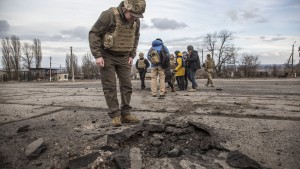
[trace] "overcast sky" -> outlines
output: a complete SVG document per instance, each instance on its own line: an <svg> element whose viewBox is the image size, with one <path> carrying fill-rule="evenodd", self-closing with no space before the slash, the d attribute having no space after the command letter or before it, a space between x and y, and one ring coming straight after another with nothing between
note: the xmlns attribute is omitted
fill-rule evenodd
<svg viewBox="0 0 300 169"><path fill-rule="evenodd" d="M206 34L220 31L225 29L234 33L235 40L234 41L235 45L240 48L239 54L247 53L259 56L259 61L264 64L283 64L290 57L292 50L292 46L295 40L295 59L297 63L299 59L298 54L298 48L300 44L300 0L249 0L245 1L241 0L146 0L147 4L146 11L142 20L140 42L138 48L138 52L146 52L151 46L152 41L158 37L162 38L168 48L172 53L176 50L186 50L187 45L193 45L196 49L201 50L203 38ZM90 52L88 41L88 32L102 12L112 6L118 6L121 0L0 0L0 37L3 38L7 36L16 35L20 37L21 43L31 41L35 38L41 39L43 56L42 67L49 67L49 57L52 55L53 67L65 66L65 55L70 52L70 46L72 46L74 52L79 58L81 64L81 57L86 53Z"/></svg>

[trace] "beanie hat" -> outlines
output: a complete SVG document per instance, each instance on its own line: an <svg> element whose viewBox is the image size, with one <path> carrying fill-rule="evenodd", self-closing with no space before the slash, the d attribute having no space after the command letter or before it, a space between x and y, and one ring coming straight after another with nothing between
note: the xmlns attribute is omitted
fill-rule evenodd
<svg viewBox="0 0 300 169"><path fill-rule="evenodd" d="M181 51L177 50L174 52L177 57L179 52L180 54L180 52Z"/></svg>
<svg viewBox="0 0 300 169"><path fill-rule="evenodd" d="M194 50L193 46L192 45L188 45L190 46L187 46L187 50Z"/></svg>

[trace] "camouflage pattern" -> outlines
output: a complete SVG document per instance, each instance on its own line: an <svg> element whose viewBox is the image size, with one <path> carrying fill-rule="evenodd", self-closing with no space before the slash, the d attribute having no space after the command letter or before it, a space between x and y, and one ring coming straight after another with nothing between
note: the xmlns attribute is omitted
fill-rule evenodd
<svg viewBox="0 0 300 169"><path fill-rule="evenodd" d="M208 53L207 58L205 62L205 70L207 73L207 78L208 78L206 86L207 85L208 87L209 83L212 87L213 85L212 79L212 75L214 68L215 64L213 59L211 58L209 54Z"/></svg>
<svg viewBox="0 0 300 169"><path fill-rule="evenodd" d="M116 8L111 8L115 16L116 22L116 30L115 28L114 32L106 32L106 34L104 36L104 40L103 44L105 49L109 49L113 51L124 51L122 52L130 51L132 50L134 46L134 42L135 38L134 35L137 28L136 29L136 24L135 22L131 23L129 23L121 19L120 14Z"/></svg>
<svg viewBox="0 0 300 169"><path fill-rule="evenodd" d="M115 51L105 48L104 49L104 44L103 40L104 36L107 32L114 32L116 28L116 22L115 15L111 9L110 9L103 12L102 13L96 22L93 26L89 33L89 43L91 52L94 57L97 58L101 57L106 58L117 56L118 57L123 57L125 56L134 58L136 55L136 49L138 44L140 33L139 34L140 26L140 20L138 19L134 22L136 22L136 28L134 36L134 42L133 47L131 51ZM120 15L120 17L122 21L126 21L124 14L122 11L122 6L123 8L124 4L122 1L117 8L117 9Z"/></svg>
<svg viewBox="0 0 300 169"><path fill-rule="evenodd" d="M175 69L176 67L175 61L174 54L171 54L170 57L170 67L171 69Z"/></svg>
<svg viewBox="0 0 300 169"><path fill-rule="evenodd" d="M124 0L124 7L128 10L132 11L134 13L139 14L143 14L145 12L146 4L145 0Z"/></svg>
<svg viewBox="0 0 300 169"><path fill-rule="evenodd" d="M206 69L213 69L215 65L213 59L211 58L207 58L206 62L205 60Z"/></svg>
<svg viewBox="0 0 300 169"><path fill-rule="evenodd" d="M171 82L174 86L176 80L175 71L176 65L175 61L176 63L175 59L174 54L171 54L170 57L170 67L172 74Z"/></svg>

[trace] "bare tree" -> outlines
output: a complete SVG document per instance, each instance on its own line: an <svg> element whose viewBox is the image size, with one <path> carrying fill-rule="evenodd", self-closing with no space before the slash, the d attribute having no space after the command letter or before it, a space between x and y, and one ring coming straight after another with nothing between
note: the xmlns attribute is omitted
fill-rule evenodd
<svg viewBox="0 0 300 169"><path fill-rule="evenodd" d="M33 51L35 60L35 64L36 68L40 68L41 67L42 57L41 43L39 39L34 39L33 42Z"/></svg>
<svg viewBox="0 0 300 169"><path fill-rule="evenodd" d="M217 32L213 32L215 33L210 33L205 36L203 43L205 47L206 47L209 52L211 52L212 56L212 59L214 59L214 54L215 48L217 41Z"/></svg>
<svg viewBox="0 0 300 169"><path fill-rule="evenodd" d="M21 66L20 68L21 56L21 44L19 39L20 38L14 35L12 36L11 37L11 47L12 61L14 72L15 77L14 75L14 77L19 80L20 72Z"/></svg>
<svg viewBox="0 0 300 169"><path fill-rule="evenodd" d="M91 54L87 53L86 56L85 54L82 60L82 70L84 74L84 78L90 79L97 78L98 74L100 71L100 70L96 64L93 57L92 58Z"/></svg>
<svg viewBox="0 0 300 169"><path fill-rule="evenodd" d="M12 72L11 74L13 67L11 62L12 60L12 56L10 44L10 39L7 37L5 37L5 38L1 40L2 50L2 63L4 70L5 70L8 77L8 80L11 80L12 78Z"/></svg>
<svg viewBox="0 0 300 169"><path fill-rule="evenodd" d="M31 66L32 66L33 62L34 55L33 50L34 47L28 43L24 43L22 47L22 51L24 56L22 56L23 66L28 69L30 70Z"/></svg>
<svg viewBox="0 0 300 169"><path fill-rule="evenodd" d="M204 39L203 43L207 50L211 52L213 59L216 55L217 63L215 67L215 68L218 75L221 74L222 69L225 65L225 63L235 64L236 58L237 53L238 49L233 43L234 37L233 38L233 33L227 30L221 30L223 31L212 33L214 34L207 34Z"/></svg>
<svg viewBox="0 0 300 169"><path fill-rule="evenodd" d="M242 72L244 73L245 77L254 77L256 73L258 67L260 63L258 59L259 58L258 56L250 55L246 53L244 54L243 55L241 61L242 65L240 67Z"/></svg>

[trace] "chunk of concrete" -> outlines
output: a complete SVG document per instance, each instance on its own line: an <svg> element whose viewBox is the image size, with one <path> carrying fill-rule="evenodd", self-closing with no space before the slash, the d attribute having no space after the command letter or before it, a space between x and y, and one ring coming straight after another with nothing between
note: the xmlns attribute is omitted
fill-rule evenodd
<svg viewBox="0 0 300 169"><path fill-rule="evenodd" d="M130 149L130 155L131 169L142 169L142 159L141 150L139 148L135 147L134 147Z"/></svg>
<svg viewBox="0 0 300 169"><path fill-rule="evenodd" d="M25 153L26 157L32 158L37 157L43 152L43 149L44 151L47 147L44 143L44 139L42 138L40 138L36 140L28 145L25 149Z"/></svg>
<svg viewBox="0 0 300 169"><path fill-rule="evenodd" d="M228 154L227 161L228 162L230 166L239 168L250 169L262 169L262 167L255 161L246 155L241 153L242 152L237 151L233 151Z"/></svg>
<svg viewBox="0 0 300 169"><path fill-rule="evenodd" d="M84 168L92 164L101 154L98 152L93 152L93 153L73 159L69 161L69 168L71 169L75 169Z"/></svg>

